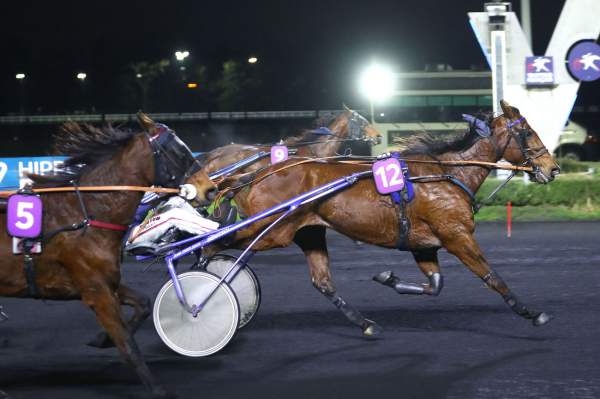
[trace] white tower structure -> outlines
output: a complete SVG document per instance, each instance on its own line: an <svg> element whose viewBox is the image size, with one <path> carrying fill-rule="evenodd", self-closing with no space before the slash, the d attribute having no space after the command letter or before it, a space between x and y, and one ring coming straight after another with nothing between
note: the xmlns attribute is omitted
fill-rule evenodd
<svg viewBox="0 0 600 399"><path fill-rule="evenodd" d="M493 112L502 112L499 108L499 100L504 99L518 108L537 132L550 152L557 148L559 136L568 119L576 99L580 82L572 77L567 70L566 60L569 49L580 40L596 40L600 33L600 0L566 0L551 40L544 56L553 58L553 83L540 86L527 86L525 58L533 56L530 44L509 2L501 2L485 3L484 12L473 12L467 13L473 30L492 71L493 99Z"/></svg>

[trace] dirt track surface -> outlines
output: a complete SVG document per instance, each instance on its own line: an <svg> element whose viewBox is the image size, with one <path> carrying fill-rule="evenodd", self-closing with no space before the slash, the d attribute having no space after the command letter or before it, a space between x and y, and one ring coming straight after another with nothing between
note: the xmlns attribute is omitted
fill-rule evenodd
<svg viewBox="0 0 600 399"><path fill-rule="evenodd" d="M262 284L263 302L255 321L241 331L222 352L207 358L184 358L172 352L159 340L149 319L136 337L153 373L181 398L359 398L379 397L416 398L600 398L600 223L516 223L511 240L506 238L501 224L481 224L476 235L493 267L529 307L551 313L556 318L547 326L537 327L513 314L497 294L485 288L481 281L444 250L440 257L446 286L438 298L403 296L370 280L375 273L390 269L406 281L425 281L409 254L360 245L334 233L329 234L332 268L339 295L385 328L381 336L368 340L312 287L302 253L294 247L256 255L251 263ZM84 345L98 330L93 314L78 302L48 302L0 298L11 320L0 324L0 388L14 398L140 398L146 393L131 370L122 364L115 349L99 350ZM143 273L144 265L128 262L124 267L124 280L153 297L167 277L160 266Z"/></svg>

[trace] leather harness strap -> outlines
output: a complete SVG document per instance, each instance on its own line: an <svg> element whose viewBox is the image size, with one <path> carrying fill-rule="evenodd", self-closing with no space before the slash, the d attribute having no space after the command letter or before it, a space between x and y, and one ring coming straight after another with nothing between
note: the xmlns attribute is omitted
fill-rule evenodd
<svg viewBox="0 0 600 399"><path fill-rule="evenodd" d="M88 225L92 227L100 228L105 229L116 231L127 231L130 227L127 225L116 224L104 222L96 220L89 220Z"/></svg>

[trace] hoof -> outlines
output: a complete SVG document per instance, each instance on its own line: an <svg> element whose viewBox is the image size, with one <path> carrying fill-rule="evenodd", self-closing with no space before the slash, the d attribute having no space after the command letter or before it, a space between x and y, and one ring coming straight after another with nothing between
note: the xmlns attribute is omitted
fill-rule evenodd
<svg viewBox="0 0 600 399"><path fill-rule="evenodd" d="M115 346L111 338L105 333L99 333L95 338L87 343L87 345L93 347L102 349L115 347Z"/></svg>
<svg viewBox="0 0 600 399"><path fill-rule="evenodd" d="M546 324L552 320L553 316L543 312L542 312L536 316L533 320L533 325L536 326L541 326Z"/></svg>
<svg viewBox="0 0 600 399"><path fill-rule="evenodd" d="M363 329L363 335L369 337L373 337L378 335L382 333L383 329L377 324L373 321L368 319L365 319L367 324L366 325Z"/></svg>
<svg viewBox="0 0 600 399"><path fill-rule="evenodd" d="M393 282L394 278L394 275L392 271L385 271L378 274L373 277L373 280L377 282L385 285L389 285Z"/></svg>

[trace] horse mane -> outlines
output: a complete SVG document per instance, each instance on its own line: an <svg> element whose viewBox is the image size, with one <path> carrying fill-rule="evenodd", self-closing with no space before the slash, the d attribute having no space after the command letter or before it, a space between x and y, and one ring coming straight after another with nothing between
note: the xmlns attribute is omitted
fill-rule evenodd
<svg viewBox="0 0 600 399"><path fill-rule="evenodd" d="M394 142L401 145L405 149L401 151L403 156L414 155L439 155L450 152L462 152L473 146L481 137L475 130L474 126L470 126L466 132L458 132L442 137L426 132L421 132L406 138L395 139ZM490 123L492 118L492 113L479 113L477 117Z"/></svg>
<svg viewBox="0 0 600 399"><path fill-rule="evenodd" d="M70 157L63 164L61 168L51 175L43 176L31 173L28 177L36 183L44 185L63 184L80 178L84 171L106 160L127 143L135 136L135 132L114 127L110 124L100 127L70 121L63 124L59 130L53 137L53 153Z"/></svg>

